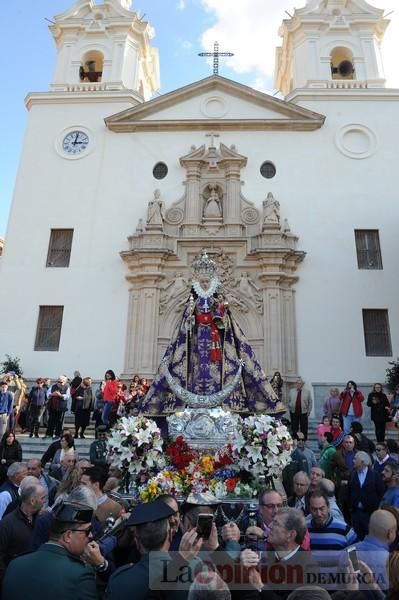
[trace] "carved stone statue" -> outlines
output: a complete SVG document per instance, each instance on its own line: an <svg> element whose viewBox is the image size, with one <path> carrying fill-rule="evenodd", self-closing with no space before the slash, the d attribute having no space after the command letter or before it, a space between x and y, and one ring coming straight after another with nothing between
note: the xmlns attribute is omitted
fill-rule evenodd
<svg viewBox="0 0 399 600"><path fill-rule="evenodd" d="M255 290L259 293L259 289L253 281L249 277L247 272L243 272L240 277L239 284L239 286L240 292L247 296L252 295L255 288Z"/></svg>
<svg viewBox="0 0 399 600"><path fill-rule="evenodd" d="M164 204L160 197L160 192L158 189L154 191L154 198L148 203L147 216L147 227L151 228L154 227L158 229L162 229L163 227L164 216L163 215Z"/></svg>
<svg viewBox="0 0 399 600"><path fill-rule="evenodd" d="M142 233L144 230L144 223L142 218L140 218L137 224L136 229L136 233Z"/></svg>
<svg viewBox="0 0 399 600"><path fill-rule="evenodd" d="M288 233L292 231L291 230L287 219L286 217L283 221L283 224L282 229L284 233Z"/></svg>
<svg viewBox="0 0 399 600"><path fill-rule="evenodd" d="M187 286L186 281L183 276L181 272L176 272L174 278L173 286L172 286L170 294L170 298L173 298L179 295L186 287Z"/></svg>
<svg viewBox="0 0 399 600"><path fill-rule="evenodd" d="M204 218L220 218L222 215L222 211L221 200L216 186L214 184L213 186L209 186L210 194L205 204L204 208L204 212L203 214Z"/></svg>
<svg viewBox="0 0 399 600"><path fill-rule="evenodd" d="M269 192L266 198L263 202L263 226L272 225L280 225L280 203L276 200L271 192Z"/></svg>

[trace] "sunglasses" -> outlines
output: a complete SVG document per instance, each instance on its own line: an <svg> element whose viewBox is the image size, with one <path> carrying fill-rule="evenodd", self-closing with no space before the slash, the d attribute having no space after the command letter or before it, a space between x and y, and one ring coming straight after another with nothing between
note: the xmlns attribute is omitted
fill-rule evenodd
<svg viewBox="0 0 399 600"><path fill-rule="evenodd" d="M87 528L89 529L68 529L64 531L79 532L84 533L88 538L91 533L91 527Z"/></svg>

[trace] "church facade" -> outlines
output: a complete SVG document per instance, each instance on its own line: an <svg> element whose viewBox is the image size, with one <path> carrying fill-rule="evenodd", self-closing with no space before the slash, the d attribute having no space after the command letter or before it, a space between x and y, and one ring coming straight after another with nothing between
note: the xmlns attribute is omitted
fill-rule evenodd
<svg viewBox="0 0 399 600"><path fill-rule="evenodd" d="M396 161L399 90L386 89L380 47L388 22L381 11L363 0L311 0L281 24L282 45L276 52L276 86L285 99L281 100L216 75L151 100L159 84L158 54L151 44L152 28L130 10L130 0L106 0L100 5L88 0L79 0L49 26L58 50L50 92L31 92L26 100L29 117L0 269L8 293L0 295L1 327L0 354L19 355L28 378L78 370L100 379L108 367L127 378L136 373L152 379L174 329L190 287L192 261L204 248L217 262L229 304L268 375L278 370L289 383L300 374L319 396L331 384L353 379L364 385L383 380L388 361L396 357L399 340L399 291L397 269L398 176Z"/></svg>

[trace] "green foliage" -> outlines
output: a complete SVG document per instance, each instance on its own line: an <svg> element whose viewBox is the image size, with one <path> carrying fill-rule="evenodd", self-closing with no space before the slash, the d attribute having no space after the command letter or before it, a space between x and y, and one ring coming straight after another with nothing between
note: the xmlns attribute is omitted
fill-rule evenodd
<svg viewBox="0 0 399 600"><path fill-rule="evenodd" d="M0 364L0 373L4 374L9 372L11 371L15 372L18 376L22 376L23 372L20 362L21 359L17 357L12 357L8 354L5 355L6 359L6 360L1 363Z"/></svg>
<svg viewBox="0 0 399 600"><path fill-rule="evenodd" d="M386 369L386 384L391 392L399 385L399 358L395 361L391 361L387 364L391 365L391 367Z"/></svg>

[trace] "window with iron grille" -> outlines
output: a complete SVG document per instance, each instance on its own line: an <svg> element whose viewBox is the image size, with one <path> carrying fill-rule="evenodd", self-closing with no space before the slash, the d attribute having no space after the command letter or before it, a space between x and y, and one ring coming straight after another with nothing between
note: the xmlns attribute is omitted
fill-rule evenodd
<svg viewBox="0 0 399 600"><path fill-rule="evenodd" d="M267 161L263 162L260 168L260 172L263 177L269 179L273 178L276 174L276 169L275 165L271 162L270 161Z"/></svg>
<svg viewBox="0 0 399 600"><path fill-rule="evenodd" d="M355 230L355 237L358 267L360 269L383 269L382 262L378 230Z"/></svg>
<svg viewBox="0 0 399 600"><path fill-rule="evenodd" d="M388 314L388 310L384 309L363 309L363 322L365 342L366 354L368 356L392 356L392 350Z"/></svg>
<svg viewBox="0 0 399 600"><path fill-rule="evenodd" d="M159 162L154 166L153 171L153 177L159 180L162 179L166 177L168 173L168 168L166 164L162 162Z"/></svg>
<svg viewBox="0 0 399 600"><path fill-rule="evenodd" d="M64 306L40 306L34 350L39 351L58 351L60 342L61 331Z"/></svg>
<svg viewBox="0 0 399 600"><path fill-rule="evenodd" d="M69 265L71 252L73 233L73 229L53 229L51 230L46 267L68 267Z"/></svg>

